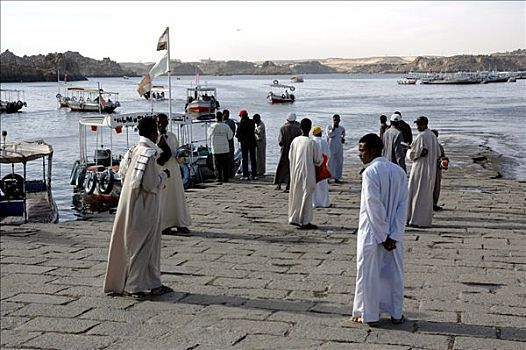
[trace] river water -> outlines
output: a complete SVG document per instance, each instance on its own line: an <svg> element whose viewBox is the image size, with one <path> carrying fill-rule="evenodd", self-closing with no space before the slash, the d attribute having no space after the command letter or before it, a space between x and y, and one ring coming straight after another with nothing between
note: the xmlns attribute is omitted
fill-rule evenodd
<svg viewBox="0 0 526 350"><path fill-rule="evenodd" d="M515 83L505 83L461 86L397 85L398 75L342 74L306 75L304 83L295 84L296 103L283 105L271 105L265 99L274 78L285 84L291 83L288 76L200 76L200 83L216 87L221 108L228 108L235 117L240 109L247 109L250 115L259 112L267 129L267 172L274 173L279 155L279 148L276 141L280 126L284 123L287 114L292 111L298 115L298 120L306 116L324 129L331 123L333 114L340 114L347 136L345 151L352 154L352 162L358 162L356 154L358 138L366 133L379 131L379 114L391 115L394 110L401 111L404 119L410 123L416 136L413 120L420 115L426 115L430 121L430 128L437 129L440 134L439 140L447 149L477 145L483 145L502 155L503 165L502 173L505 178L526 180L526 80L519 80ZM86 114L69 112L65 109L59 109L55 98L58 83L46 82L33 83L1 83L1 89L23 89L28 106L19 114L1 114L1 129L8 131L8 140L23 139L42 139L54 146L53 179L53 193L60 210L60 221L76 219L72 204L72 187L69 180L72 165L79 156L79 118ZM121 107L117 109L118 113L150 111L151 103L138 96L136 89L139 78L126 79L120 78L92 78L88 81L74 82L73 86L96 87L99 82L104 90L119 92ZM172 77L172 112L183 112L187 88L194 82L194 77ZM168 111L168 102L155 102L154 111ZM194 126L194 135L203 140L205 129L201 126ZM155 84L168 86L167 76L156 79ZM41 167L29 168L30 173L41 173ZM131 135L130 142L136 141L136 135ZM2 169L3 174L10 170Z"/></svg>

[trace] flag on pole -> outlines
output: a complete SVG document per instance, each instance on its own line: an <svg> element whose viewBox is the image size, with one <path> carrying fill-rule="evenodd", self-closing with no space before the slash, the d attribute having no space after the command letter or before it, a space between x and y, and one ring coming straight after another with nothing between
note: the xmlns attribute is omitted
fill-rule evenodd
<svg viewBox="0 0 526 350"><path fill-rule="evenodd" d="M169 28L168 26L160 37L157 46L157 51L163 50L167 50L168 40L168 36Z"/></svg>
<svg viewBox="0 0 526 350"><path fill-rule="evenodd" d="M195 81L196 85L199 85L200 77L199 72L196 72Z"/></svg>
<svg viewBox="0 0 526 350"><path fill-rule="evenodd" d="M143 96L151 91L151 79L149 74L145 74L139 85L137 90L140 96Z"/></svg>
<svg viewBox="0 0 526 350"><path fill-rule="evenodd" d="M168 53L166 53L161 59L161 60L154 65L150 70L149 73L151 80L160 75L168 72L170 67L169 66Z"/></svg>

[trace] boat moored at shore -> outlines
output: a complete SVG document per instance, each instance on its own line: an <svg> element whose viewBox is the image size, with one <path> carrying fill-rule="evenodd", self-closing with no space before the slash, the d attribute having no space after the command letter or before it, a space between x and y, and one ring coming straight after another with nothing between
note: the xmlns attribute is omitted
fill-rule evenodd
<svg viewBox="0 0 526 350"><path fill-rule="evenodd" d="M23 90L11 89L0 89L0 113L16 113L22 109L23 107L27 107L27 103L25 100L25 93Z"/></svg>
<svg viewBox="0 0 526 350"><path fill-rule="evenodd" d="M2 133L4 140L0 148L0 164L7 167L0 167L0 224L32 223L57 223L59 217L58 210L51 191L53 147L42 140L32 141L16 141L6 142L7 131ZM32 172L38 174L42 174L42 179L29 179L28 166L30 162L32 167L41 162L42 171ZM7 175L3 170L7 170Z"/></svg>

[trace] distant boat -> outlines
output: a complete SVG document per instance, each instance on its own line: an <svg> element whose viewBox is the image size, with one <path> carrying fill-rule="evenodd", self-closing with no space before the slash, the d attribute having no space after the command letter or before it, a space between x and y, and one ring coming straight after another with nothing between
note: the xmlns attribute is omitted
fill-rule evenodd
<svg viewBox="0 0 526 350"><path fill-rule="evenodd" d="M304 80L303 75L296 75L292 77L291 78L291 82L294 83L300 83L304 82Z"/></svg>
<svg viewBox="0 0 526 350"><path fill-rule="evenodd" d="M200 85L196 85L195 87L187 89L187 94L185 108L185 112L191 114L192 118L199 120L211 119L215 118L215 112L220 106L220 105L217 99L217 93L216 88L210 87L203 87Z"/></svg>
<svg viewBox="0 0 526 350"><path fill-rule="evenodd" d="M112 113L120 106L120 102L118 100L118 93L114 92L107 92L102 89L75 87L67 88L68 98L67 102L71 112L95 112ZM57 98L60 102L64 97L57 95ZM110 100L113 95L115 101Z"/></svg>
<svg viewBox="0 0 526 350"><path fill-rule="evenodd" d="M414 85L416 84L418 80L417 79L409 78L404 78L396 82L400 85Z"/></svg>
<svg viewBox="0 0 526 350"><path fill-rule="evenodd" d="M291 85L280 84L278 80L274 80L270 86L272 90L267 94L267 101L273 104L280 103L291 103L295 101L295 95L291 92L295 92L295 87ZM290 89L290 94L289 92Z"/></svg>
<svg viewBox="0 0 526 350"><path fill-rule="evenodd" d="M146 92L143 96L145 99L149 100L160 101L164 101L168 99L168 89L161 85L155 85L151 87L151 90Z"/></svg>
<svg viewBox="0 0 526 350"><path fill-rule="evenodd" d="M16 113L24 107L28 105L25 100L25 93L23 90L9 89L0 89L0 113Z"/></svg>
<svg viewBox="0 0 526 350"><path fill-rule="evenodd" d="M123 79L128 80L129 78L129 77L125 75L124 77L123 75Z"/></svg>

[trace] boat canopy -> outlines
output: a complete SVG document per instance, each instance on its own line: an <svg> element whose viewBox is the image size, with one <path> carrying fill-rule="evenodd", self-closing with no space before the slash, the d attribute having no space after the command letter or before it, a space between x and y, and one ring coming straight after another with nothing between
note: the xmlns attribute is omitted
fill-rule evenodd
<svg viewBox="0 0 526 350"><path fill-rule="evenodd" d="M116 92L111 92L105 91L101 89L93 88L74 87L68 87L67 90L70 91L74 91L90 93L94 93L98 94L100 90L100 92L102 94L119 94Z"/></svg>
<svg viewBox="0 0 526 350"><path fill-rule="evenodd" d="M2 143L0 146L0 163L25 163L29 161L53 155L53 147L42 140L36 140L34 141L14 141Z"/></svg>
<svg viewBox="0 0 526 350"><path fill-rule="evenodd" d="M141 119L152 116L156 116L161 113L143 112L137 112L133 113L129 113L116 115L100 115L83 117L79 121L80 125L91 126L105 126L114 129L120 127L132 127L136 126ZM179 113L172 113L171 117L172 121L179 121L186 120L185 114ZM165 113L167 115L169 114Z"/></svg>
<svg viewBox="0 0 526 350"><path fill-rule="evenodd" d="M209 87L205 87L198 86L191 88L187 88L187 91L192 91L190 92L199 91L216 91L216 88Z"/></svg>

